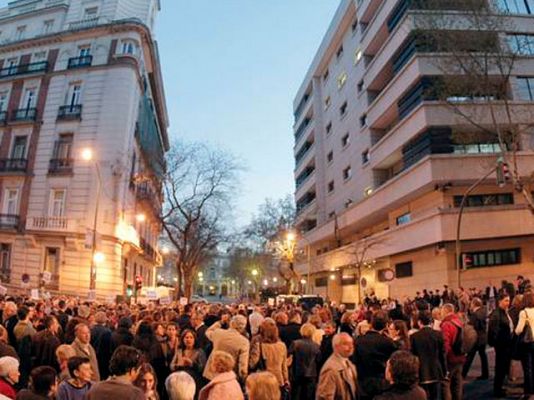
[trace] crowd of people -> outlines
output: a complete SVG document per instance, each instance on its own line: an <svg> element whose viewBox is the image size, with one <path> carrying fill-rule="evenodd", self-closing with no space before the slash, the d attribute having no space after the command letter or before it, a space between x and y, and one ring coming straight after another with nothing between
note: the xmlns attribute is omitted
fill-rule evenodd
<svg viewBox="0 0 534 400"><path fill-rule="evenodd" d="M500 288L490 285L484 290L451 290L446 286L441 290L417 292L413 299L378 299L371 294L354 310L348 310L344 304L316 305L310 309L293 304L272 306L237 304L228 305L198 303L161 305L154 302L142 305L88 303L75 298L62 296L37 302L23 297L6 297L0 301L0 399L115 400L121 399L172 400L289 400L312 399L325 400L462 399L464 381L477 354L481 360L481 374L477 379L490 380L487 352L488 345L495 349L494 396L505 396L505 378L513 382L512 359L520 359L523 370L525 397L534 393L534 294L529 281L519 276L515 283L503 281Z"/></svg>

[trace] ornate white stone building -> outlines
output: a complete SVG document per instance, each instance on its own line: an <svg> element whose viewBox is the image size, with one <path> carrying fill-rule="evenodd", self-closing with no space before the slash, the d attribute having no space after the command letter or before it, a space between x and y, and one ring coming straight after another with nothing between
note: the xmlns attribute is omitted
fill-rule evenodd
<svg viewBox="0 0 534 400"><path fill-rule="evenodd" d="M97 297L101 297L124 293L127 286L133 284L136 275L143 276L145 285L154 285L157 266L161 264L157 241L161 228L157 218L161 208L161 179L165 168L164 154L169 148L167 132L168 121L157 47L152 32L156 15L160 8L159 0L17 0L0 11L0 279L9 292L42 287L46 290L86 296L90 286L91 266L94 260Z"/></svg>

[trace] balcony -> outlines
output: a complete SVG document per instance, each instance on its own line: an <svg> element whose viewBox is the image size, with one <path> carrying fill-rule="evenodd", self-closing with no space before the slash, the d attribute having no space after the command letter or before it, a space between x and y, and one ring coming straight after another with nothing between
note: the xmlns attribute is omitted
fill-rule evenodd
<svg viewBox="0 0 534 400"><path fill-rule="evenodd" d="M22 109L18 109L14 110L11 117L11 121L16 122L18 122L35 121L37 116L37 109L35 108L26 108Z"/></svg>
<svg viewBox="0 0 534 400"><path fill-rule="evenodd" d="M93 56L91 55L85 55L87 56L82 56L69 58L68 62L67 69L72 69L86 67L91 66L93 58Z"/></svg>
<svg viewBox="0 0 534 400"><path fill-rule="evenodd" d="M72 173L73 166L74 160L71 158L62 158L58 159L51 159L49 163L49 173L52 174L68 174Z"/></svg>
<svg viewBox="0 0 534 400"><path fill-rule="evenodd" d="M299 215L303 213L305 209L306 209L315 201L316 197L316 193L315 191L311 191L309 192L308 192L300 198L297 202L296 207L296 211L297 215Z"/></svg>
<svg viewBox="0 0 534 400"><path fill-rule="evenodd" d="M144 238L140 238L140 246L144 253L149 259L154 260L156 259L157 252L154 248L154 247L149 244Z"/></svg>
<svg viewBox="0 0 534 400"><path fill-rule="evenodd" d="M309 166L296 178L295 183L296 185L296 189L299 189L308 179L314 172L315 170L315 166Z"/></svg>
<svg viewBox="0 0 534 400"><path fill-rule="evenodd" d="M298 167L313 146L314 142L307 141L296 154L295 157L295 168L299 168Z"/></svg>
<svg viewBox="0 0 534 400"><path fill-rule="evenodd" d="M0 111L0 125L2 125L6 123L7 119L7 112L5 111Z"/></svg>
<svg viewBox="0 0 534 400"><path fill-rule="evenodd" d="M140 202L144 202L153 210L156 215L159 215L161 211L161 204L162 202L161 193L154 189L152 185L148 182L143 182L138 184L135 191L136 195L136 199Z"/></svg>
<svg viewBox="0 0 534 400"><path fill-rule="evenodd" d="M96 26L100 23L103 23L108 22L103 19L98 17L93 17L95 18L88 18L73 22L69 23L68 28L70 30L76 30L90 28Z"/></svg>
<svg viewBox="0 0 534 400"><path fill-rule="evenodd" d="M63 105L65 106L60 106L59 109L58 113L57 120L81 120L82 106L83 105Z"/></svg>
<svg viewBox="0 0 534 400"><path fill-rule="evenodd" d="M0 229L17 229L19 224L19 215L15 214L0 214Z"/></svg>
<svg viewBox="0 0 534 400"><path fill-rule="evenodd" d="M65 231L74 229L73 223L74 221L62 216L42 216L40 217L29 217L26 223L26 229L31 230L59 231Z"/></svg>
<svg viewBox="0 0 534 400"><path fill-rule="evenodd" d="M27 168L27 159L9 158L11 159L0 159L0 172L26 172Z"/></svg>
<svg viewBox="0 0 534 400"><path fill-rule="evenodd" d="M312 120L312 119L308 117L303 120L303 121L299 126L294 135L295 139L295 143L297 143L300 138L307 129L311 124Z"/></svg>
<svg viewBox="0 0 534 400"><path fill-rule="evenodd" d="M48 71L49 64L48 61L41 61L37 62L12 66L0 69L0 78L9 77L26 74L46 72Z"/></svg>
<svg viewBox="0 0 534 400"><path fill-rule="evenodd" d="M301 100L298 105L295 111L294 112L294 118L295 122L297 122L304 109L305 109L311 97L311 93L306 93Z"/></svg>

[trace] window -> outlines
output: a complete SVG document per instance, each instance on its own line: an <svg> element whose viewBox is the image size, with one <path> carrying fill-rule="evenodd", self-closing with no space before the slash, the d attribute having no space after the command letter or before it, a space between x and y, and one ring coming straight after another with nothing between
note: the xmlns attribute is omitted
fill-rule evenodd
<svg viewBox="0 0 534 400"><path fill-rule="evenodd" d="M72 106L81 104L81 90L82 86L81 83L73 83L69 85L69 87L66 98L66 104Z"/></svg>
<svg viewBox="0 0 534 400"><path fill-rule="evenodd" d="M24 95L22 104L21 105L21 109L28 109L35 108L36 101L37 95L36 96L37 90L36 88L27 88Z"/></svg>
<svg viewBox="0 0 534 400"><path fill-rule="evenodd" d="M342 174L343 178L345 181L350 179L352 175L351 166L347 166L344 170L343 168Z"/></svg>
<svg viewBox="0 0 534 400"><path fill-rule="evenodd" d="M126 40L122 41L121 53L124 54L136 55L137 53L137 49L138 47L136 42L132 40Z"/></svg>
<svg viewBox="0 0 534 400"><path fill-rule="evenodd" d="M364 83L364 82L362 79L357 85L357 89L358 93L361 93L363 89Z"/></svg>
<svg viewBox="0 0 534 400"><path fill-rule="evenodd" d="M315 286L318 287L326 287L328 284L328 278L326 277L315 278Z"/></svg>
<svg viewBox="0 0 534 400"><path fill-rule="evenodd" d="M326 70L323 74L323 83L327 81L329 77L329 71L327 68Z"/></svg>
<svg viewBox="0 0 534 400"><path fill-rule="evenodd" d="M517 77L517 88L518 98L521 100L534 101L534 77Z"/></svg>
<svg viewBox="0 0 534 400"><path fill-rule="evenodd" d="M361 127L365 127L367 124L367 115L365 114L361 116L359 120L360 126Z"/></svg>
<svg viewBox="0 0 534 400"><path fill-rule="evenodd" d="M357 281L356 276L357 275L352 274L350 275L342 275L341 282L342 285L344 286L351 285L355 285Z"/></svg>
<svg viewBox="0 0 534 400"><path fill-rule="evenodd" d="M503 265L518 264L521 262L521 249L515 248L516 249L495 250L472 252L462 254L462 258L465 266L467 260L469 264L465 267L470 268L487 267Z"/></svg>
<svg viewBox="0 0 534 400"><path fill-rule="evenodd" d="M331 103L331 97L329 96L327 96L324 101L324 109L326 110L330 107Z"/></svg>
<svg viewBox="0 0 534 400"><path fill-rule="evenodd" d="M347 146L350 142L350 136L348 132L341 138L341 143L343 148Z"/></svg>
<svg viewBox="0 0 534 400"><path fill-rule="evenodd" d="M96 19L98 14L98 7L89 7L84 10L84 14L83 19L86 20Z"/></svg>
<svg viewBox="0 0 534 400"><path fill-rule="evenodd" d="M60 261L59 258L60 252L59 248L46 247L45 252L45 262L43 268L43 272L48 272L53 275L57 275L59 272L59 265Z"/></svg>
<svg viewBox="0 0 534 400"><path fill-rule="evenodd" d="M59 138L55 143L53 158L57 160L66 160L70 159L71 154L72 142L73 139L72 134L62 134Z"/></svg>
<svg viewBox="0 0 534 400"><path fill-rule="evenodd" d="M327 163L331 163L333 160L333 151L329 151L326 158L327 158Z"/></svg>
<svg viewBox="0 0 534 400"><path fill-rule="evenodd" d="M16 73L17 70L18 58L12 58L7 60L6 67L8 68L7 71L7 75Z"/></svg>
<svg viewBox="0 0 534 400"><path fill-rule="evenodd" d="M491 194L471 195L467 196L465 203L465 207L480 207L489 206L506 205L510 205L514 204L514 199L512 193L502 193L500 194ZM454 207L460 207L462 200L463 196L459 195L454 197Z"/></svg>
<svg viewBox="0 0 534 400"><path fill-rule="evenodd" d="M327 188L328 193L332 193L334 190L334 182L333 180L328 183Z"/></svg>
<svg viewBox="0 0 534 400"><path fill-rule="evenodd" d="M86 57L90 55L90 46L86 45L84 46L80 46L79 49L79 57Z"/></svg>
<svg viewBox="0 0 534 400"><path fill-rule="evenodd" d="M25 159L26 155L27 136L16 136L14 139L13 146L11 154L11 158L13 159L22 160L20 159Z"/></svg>
<svg viewBox="0 0 534 400"><path fill-rule="evenodd" d="M396 225L400 225L408 223L411 221L411 216L410 212L408 212L397 217L396 220Z"/></svg>
<svg viewBox="0 0 534 400"><path fill-rule="evenodd" d="M511 51L517 54L524 55L534 55L534 35L511 34L507 37L509 48L510 46Z"/></svg>
<svg viewBox="0 0 534 400"><path fill-rule="evenodd" d="M497 0L497 7L502 11L507 13L516 14L532 14L534 11L534 2L531 0Z"/></svg>
<svg viewBox="0 0 534 400"><path fill-rule="evenodd" d="M361 50L359 49L357 49L355 53L354 60L354 64L357 64L361 59L363 54Z"/></svg>
<svg viewBox="0 0 534 400"><path fill-rule="evenodd" d="M43 34L47 34L52 32L54 27L54 20L52 19L53 20L48 20L44 21L43 26Z"/></svg>
<svg viewBox="0 0 534 400"><path fill-rule="evenodd" d="M0 246L0 278L3 283L10 281L10 258L11 244L1 243Z"/></svg>
<svg viewBox="0 0 534 400"><path fill-rule="evenodd" d="M406 262L395 264L395 277L398 278L404 278L413 276L413 266L411 261L407 262Z"/></svg>
<svg viewBox="0 0 534 400"><path fill-rule="evenodd" d="M352 33L355 33L357 28L358 22L357 20L354 20L351 26L351 29Z"/></svg>
<svg viewBox="0 0 534 400"><path fill-rule="evenodd" d="M347 102L345 101L342 105L339 110L341 118L342 116L343 118L346 114L347 110Z"/></svg>
<svg viewBox="0 0 534 400"><path fill-rule="evenodd" d="M3 214L12 215L18 215L18 189L6 189L4 193L3 212Z"/></svg>
<svg viewBox="0 0 534 400"><path fill-rule="evenodd" d="M338 60L342 57L344 49L343 51L343 45L341 45L338 49L336 53L336 59Z"/></svg>
<svg viewBox="0 0 534 400"><path fill-rule="evenodd" d="M9 92L7 91L4 91L0 92L0 112L6 111L7 109L8 104Z"/></svg>
<svg viewBox="0 0 534 400"><path fill-rule="evenodd" d="M326 129L326 133L327 135L331 133L332 131L332 122L329 122L326 126L325 131Z"/></svg>
<svg viewBox="0 0 534 400"><path fill-rule="evenodd" d="M365 150L362 154L361 156L362 158L362 164L364 164L368 163L370 159L369 158L369 150Z"/></svg>
<svg viewBox="0 0 534 400"><path fill-rule="evenodd" d="M66 189L53 189L50 191L49 208L48 215L52 217L60 217L64 216L65 212L65 207Z"/></svg>
<svg viewBox="0 0 534 400"><path fill-rule="evenodd" d="M338 89L341 89L344 85L346 82L347 78L347 74L344 72L343 72L338 76L337 81Z"/></svg>
<svg viewBox="0 0 534 400"><path fill-rule="evenodd" d="M500 153L500 147L499 143L476 143L472 144L454 144L453 147L454 153L459 154L472 154L487 153L485 154Z"/></svg>
<svg viewBox="0 0 534 400"><path fill-rule="evenodd" d="M15 40L22 40L25 38L26 30L26 26L24 25L16 28L15 36Z"/></svg>

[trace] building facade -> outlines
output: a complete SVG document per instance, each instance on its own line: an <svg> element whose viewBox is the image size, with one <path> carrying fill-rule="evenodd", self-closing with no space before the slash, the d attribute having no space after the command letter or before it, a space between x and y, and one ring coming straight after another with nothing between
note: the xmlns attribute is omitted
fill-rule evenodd
<svg viewBox="0 0 534 400"><path fill-rule="evenodd" d="M467 188L493 168L499 154L498 140L458 142L453 133L469 129L468 124L447 105L424 95L425 82L441 74L431 48L422 50L414 40L417 18L426 18L427 11L418 9L421 2L404 0L342 0L294 100L295 167L297 226L302 235L299 246L309 252L310 261L298 264L299 274L308 277L309 290L346 303L356 303L364 292L373 291L380 296L412 296L421 289L443 289L442 284L458 285L455 251L456 230L460 201ZM514 279L518 273L534 279L534 219L522 194L516 192L510 183L499 188L492 173L467 198L461 230L461 253L467 267L459 273L462 287L485 287L491 282L499 287L501 279ZM527 44L519 54L511 77L510 102L530 116L520 123L531 123L534 112L534 3L530 0L500 0L490 2L492 12L507 20L507 30L493 33L500 44L513 47L513 42L520 39ZM469 15L461 1L435 1L440 15L458 18L457 33L469 36L468 18L462 19L458 16ZM527 177L534 171L531 132L524 135L517 157L520 172Z"/></svg>
<svg viewBox="0 0 534 400"><path fill-rule="evenodd" d="M161 180L165 169L164 154L169 147L166 129L168 124L157 46L152 34L156 15L161 7L158 0L17 0L0 10L0 205L0 278L8 293L40 288L47 291L88 296L92 270L97 297L123 294L137 275L143 276L145 284L154 285L157 266L161 264L157 241L161 229L158 218L162 203Z"/></svg>

